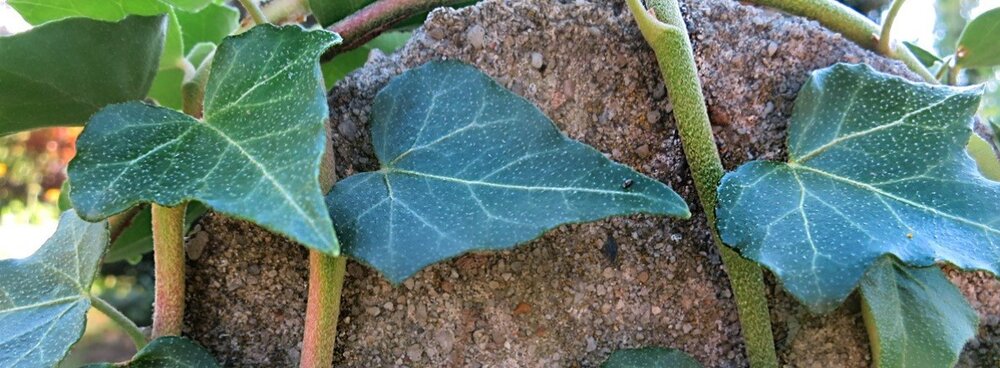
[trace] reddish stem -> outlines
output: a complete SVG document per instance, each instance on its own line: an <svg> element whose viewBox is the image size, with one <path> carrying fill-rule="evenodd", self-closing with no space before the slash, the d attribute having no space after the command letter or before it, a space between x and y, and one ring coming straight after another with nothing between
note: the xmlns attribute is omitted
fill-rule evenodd
<svg viewBox="0 0 1000 368"><path fill-rule="evenodd" d="M338 33L343 39L342 43L327 50L321 57L321 61L328 61L338 54L359 47L384 32L391 29L401 22L416 15L428 12L438 7L468 4L470 0L381 0L371 4L327 28L328 30Z"/></svg>

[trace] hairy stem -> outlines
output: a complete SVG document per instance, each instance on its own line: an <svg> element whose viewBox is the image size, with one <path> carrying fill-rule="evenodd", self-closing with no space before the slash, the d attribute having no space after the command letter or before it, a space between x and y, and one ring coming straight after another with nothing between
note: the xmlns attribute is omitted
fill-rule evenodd
<svg viewBox="0 0 1000 368"><path fill-rule="evenodd" d="M164 336L180 336L183 324L185 288L184 235L184 218L187 205L183 203L175 207L166 207L155 204L152 205L152 232L154 248L155 280L155 293L152 334L153 338Z"/></svg>
<svg viewBox="0 0 1000 368"><path fill-rule="evenodd" d="M267 18L261 10L257 3L257 0L239 0L240 3L250 16L256 24L263 24L268 23Z"/></svg>
<svg viewBox="0 0 1000 368"><path fill-rule="evenodd" d="M321 61L328 61L338 54L358 47L376 37L380 34L392 28L399 23L413 16L427 12L441 6L451 6L470 3L470 0L380 0L373 3L327 28L328 30L338 33L343 39L342 43L331 48L322 55Z"/></svg>
<svg viewBox="0 0 1000 368"><path fill-rule="evenodd" d="M107 302L95 295L90 296L91 305L96 309L100 311L108 317L120 327L132 340L137 350L141 350L148 342L146 337L135 323Z"/></svg>
<svg viewBox="0 0 1000 368"><path fill-rule="evenodd" d="M341 296L345 275L347 259L343 256L335 257L311 250L309 254L309 288L303 345L300 362L300 368L321 368L330 367L332 363L338 322L340 312Z"/></svg>
<svg viewBox="0 0 1000 368"><path fill-rule="evenodd" d="M888 12L886 17L882 24L878 47L879 52L885 55L890 56L894 55L893 45L891 38L891 29L894 23L895 19L905 0L894 0L890 9Z"/></svg>
<svg viewBox="0 0 1000 368"><path fill-rule="evenodd" d="M762 272L757 264L744 258L723 244L717 232L715 213L717 198L717 188L724 172L714 139L686 26L683 20L676 0L650 0L651 15L637 0L628 0L628 4L644 37L654 50L674 107L674 111L686 158L690 167L700 201L707 218L714 241L722 256L736 300L744 338L752 367L778 367Z"/></svg>
<svg viewBox="0 0 1000 368"><path fill-rule="evenodd" d="M869 50L878 51L878 35L880 31L879 26L847 6L833 0L746 0L750 3L775 8L793 14L816 20L825 27L841 34L861 46ZM892 45L892 55L886 55L900 60L929 83L936 83L933 76L905 46Z"/></svg>

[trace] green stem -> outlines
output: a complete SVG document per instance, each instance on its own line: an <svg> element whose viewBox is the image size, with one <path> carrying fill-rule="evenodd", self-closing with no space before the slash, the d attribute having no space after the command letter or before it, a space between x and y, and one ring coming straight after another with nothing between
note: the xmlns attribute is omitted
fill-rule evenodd
<svg viewBox="0 0 1000 368"><path fill-rule="evenodd" d="M135 323L107 302L95 295L91 295L90 298L92 306L103 313L119 326L132 340L137 350L141 350L148 342L146 337Z"/></svg>
<svg viewBox="0 0 1000 368"><path fill-rule="evenodd" d="M256 0L239 0L240 4L243 6L256 24L265 24L269 22L266 17L258 5Z"/></svg>
<svg viewBox="0 0 1000 368"><path fill-rule="evenodd" d="M184 245L184 218L186 210L186 202L174 207L166 207L155 204L152 205L152 233L154 249L155 283L155 291L152 333L153 338L164 336L179 336L182 331L185 304Z"/></svg>
<svg viewBox="0 0 1000 368"><path fill-rule="evenodd" d="M654 0L650 2L654 15L648 13L637 0L628 0L628 4L645 38L655 51L660 68L668 88L684 150L702 207L706 214L714 241L721 254L735 296L748 355L752 367L778 367L766 296L766 290L761 269L757 264L742 257L722 243L717 232L715 213L718 185L724 173L715 143L687 31L676 0Z"/></svg>
<svg viewBox="0 0 1000 368"><path fill-rule="evenodd" d="M816 20L825 27L841 34L861 46L869 50L878 51L877 35L880 31L880 27L867 18L847 6L832 0L746 0L750 3L775 8L793 14ZM929 83L936 83L934 77L905 46L893 45L893 54L884 56L893 57L901 61Z"/></svg>
<svg viewBox="0 0 1000 368"><path fill-rule="evenodd" d="M886 56L894 55L893 47L891 39L891 29L894 23L895 19L905 0L894 0L881 27L881 32L879 38L879 52Z"/></svg>
<svg viewBox="0 0 1000 368"><path fill-rule="evenodd" d="M347 261L346 257L335 257L311 250L309 254L310 273L309 278L309 288L303 345L300 361L300 368L321 368L330 367L332 363L341 303L341 294L344 282Z"/></svg>

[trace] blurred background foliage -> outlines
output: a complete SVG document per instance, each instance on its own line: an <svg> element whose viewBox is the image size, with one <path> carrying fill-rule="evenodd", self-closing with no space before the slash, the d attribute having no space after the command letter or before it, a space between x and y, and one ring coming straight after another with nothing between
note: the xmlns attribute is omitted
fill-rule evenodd
<svg viewBox="0 0 1000 368"><path fill-rule="evenodd" d="M0 137L0 259L30 255L55 230L62 184L66 178L65 167L75 153L75 140L81 128L51 128ZM1000 6L1000 0L909 0L904 6L893 30L895 40L912 42L939 55L949 55L955 52L955 45L966 23L983 11ZM147 254L130 263L121 261L105 264L94 286L96 292L141 326L150 325L153 299L153 268L151 255ZM75 367L88 362L125 360L134 353L131 341L100 313L89 313L87 334L62 366ZM363 64L371 51L390 53L409 39L410 32L393 32L377 39L370 44L341 56L323 67L328 86ZM986 90L980 116L1000 123L1000 72L994 68L965 69L959 78L960 85L985 83ZM878 23L891 1L886 0L841 0ZM28 27L5 2L0 2L0 36L24 30ZM278 0L286 3L293 0Z"/></svg>

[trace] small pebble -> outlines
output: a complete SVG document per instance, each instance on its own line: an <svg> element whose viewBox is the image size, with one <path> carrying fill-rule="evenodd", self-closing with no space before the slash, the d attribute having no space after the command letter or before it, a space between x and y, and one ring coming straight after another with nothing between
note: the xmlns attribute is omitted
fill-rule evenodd
<svg viewBox="0 0 1000 368"><path fill-rule="evenodd" d="M662 309L660 307L656 306L652 306L650 310L650 312L654 315L659 315L662 311Z"/></svg>
<svg viewBox="0 0 1000 368"><path fill-rule="evenodd" d="M606 267L603 271L602 273L603 277L608 278L610 278L614 277L615 273L614 269L610 267Z"/></svg>
<svg viewBox="0 0 1000 368"><path fill-rule="evenodd" d="M419 344L413 344L407 348L406 352L407 356L411 361L416 362L421 360L423 353L423 347Z"/></svg>
<svg viewBox="0 0 1000 368"><path fill-rule="evenodd" d="M597 349L597 345L596 340L592 337L588 336L586 339L586 350L587 352L591 352Z"/></svg>
<svg viewBox="0 0 1000 368"><path fill-rule="evenodd" d="M641 283L645 283L649 278L649 273L645 271L643 271L638 275L637 280Z"/></svg>
<svg viewBox="0 0 1000 368"><path fill-rule="evenodd" d="M373 316L377 316L380 315L381 311L378 307L370 307L366 308L366 313Z"/></svg>
<svg viewBox="0 0 1000 368"><path fill-rule="evenodd" d="M470 27L466 33L466 38L470 45L477 49L485 47L485 29L479 25L475 25Z"/></svg>
<svg viewBox="0 0 1000 368"><path fill-rule="evenodd" d="M521 315L526 314L531 312L531 305L523 302L517 305L513 311L514 315Z"/></svg>
<svg viewBox="0 0 1000 368"><path fill-rule="evenodd" d="M660 114L657 110L651 110L647 112L646 117L646 118L649 123L656 123L658 122L660 118Z"/></svg>
<svg viewBox="0 0 1000 368"><path fill-rule="evenodd" d="M543 55L540 53L536 52L532 52L530 56L530 62L531 66L535 69L541 70L544 65Z"/></svg>

